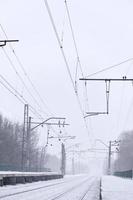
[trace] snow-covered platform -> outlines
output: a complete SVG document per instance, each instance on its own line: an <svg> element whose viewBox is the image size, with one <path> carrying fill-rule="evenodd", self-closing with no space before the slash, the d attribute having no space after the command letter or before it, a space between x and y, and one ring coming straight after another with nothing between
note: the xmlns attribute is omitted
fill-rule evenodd
<svg viewBox="0 0 133 200"><path fill-rule="evenodd" d="M60 174L56 172L12 172L4 171L6 172L0 171L0 186L7 185L14 185L18 183L25 183L30 182L41 181L55 179L63 178L64 177Z"/></svg>
<svg viewBox="0 0 133 200"><path fill-rule="evenodd" d="M112 176L103 176L102 179L102 200L132 200L133 198L133 180L130 179L120 178Z"/></svg>

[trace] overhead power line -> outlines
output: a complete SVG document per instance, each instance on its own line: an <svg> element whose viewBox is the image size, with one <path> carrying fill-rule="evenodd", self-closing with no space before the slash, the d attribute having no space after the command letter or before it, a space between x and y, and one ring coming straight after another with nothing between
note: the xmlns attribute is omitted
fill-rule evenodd
<svg viewBox="0 0 133 200"><path fill-rule="evenodd" d="M13 95L23 104L28 104L29 106L30 111L36 116L40 118L38 119L44 119L40 113L32 106L29 103L23 96L23 95L18 92L1 74L0 77L6 84L5 84L1 81L0 80L0 84L3 86ZM31 79L27 73L20 59L16 53L11 43L9 43L9 46L18 63L27 79L31 85L33 89L38 96L44 107L47 108L48 112L52 115L53 115L47 106L44 100L41 96L40 94L33 83ZM17 71L15 66L10 58L6 52L6 51L4 52L10 63L14 70L17 75L18 77L19 75L19 79L21 79L22 84L23 84L28 92L29 92L29 90L25 84L25 83L22 78L19 74L18 71ZM7 40L8 40L8 38L7 34L2 25L1 23L0 25L1 29L3 32ZM57 135L57 134L53 127L51 127L51 128L56 135ZM35 98L34 100L38 104L39 108L40 106L36 100ZM32 99L33 98L35 97L31 94L29 95L32 95ZM48 116L48 115L45 111L44 113Z"/></svg>
<svg viewBox="0 0 133 200"><path fill-rule="evenodd" d="M75 87L73 79L71 73L67 59L65 53L63 49L62 43L61 43L59 35L57 31L56 26L54 22L54 20L52 16L50 8L48 4L47 0L43 0L45 4L47 10L52 24L56 37L57 40L62 54L63 58L67 68L68 73L72 83L72 85L75 91Z"/></svg>
<svg viewBox="0 0 133 200"><path fill-rule="evenodd" d="M37 104L40 109L41 111L42 109L35 97L33 96L29 89L26 85L22 77L21 76L18 72L14 64L9 56L4 48L2 48L5 55L13 69L20 80L27 92L32 98L36 104L36 106Z"/></svg>
<svg viewBox="0 0 133 200"><path fill-rule="evenodd" d="M75 85L71 74L70 67L67 60L62 44L60 40L59 34L58 34L54 20L49 6L47 0L43 0L45 5L48 12L49 17L53 28L55 33L56 38L57 40L62 54L66 67L71 81L75 94L76 95L79 106L80 109L83 116L84 122L85 122L85 126L87 130L87 131L89 135L88 127L86 121L84 117L84 113L82 109L81 103L78 95L75 89Z"/></svg>
<svg viewBox="0 0 133 200"><path fill-rule="evenodd" d="M3 86L13 95L23 104L25 103L20 99L22 98L20 98L12 91L0 80L0 84Z"/></svg>
<svg viewBox="0 0 133 200"><path fill-rule="evenodd" d="M23 104L29 104L30 108L31 112L36 115L40 117L42 120L42 116L38 113L34 107L30 105L27 100L22 96L24 95L22 95L8 82L5 77L0 74L0 78L3 80L0 80L0 84L5 88L14 96ZM3 83L4 80L5 83Z"/></svg>
<svg viewBox="0 0 133 200"><path fill-rule="evenodd" d="M96 75L105 71L107 71L117 67L128 62L133 61L133 58L128 58L130 59L125 60L114 65L108 66L110 67L103 68L103 69L96 72L90 74L86 76L86 78L89 77Z"/></svg>
<svg viewBox="0 0 133 200"><path fill-rule="evenodd" d="M70 27L72 35L73 40L76 53L78 62L79 62L80 69L81 71L82 77L84 77L84 75L81 63L78 50L77 44L75 36L73 27L71 18L70 13L67 2L67 0L65 0L65 5L68 17Z"/></svg>
<svg viewBox="0 0 133 200"><path fill-rule="evenodd" d="M51 113L51 112L44 101L40 94L33 83L31 79L28 75L25 69L20 60L15 51L16 50L13 50L14 56L15 54L16 59L21 67L21 69L22 69L24 74L27 78L27 79L30 83L33 89L38 96L40 100L47 110Z"/></svg>
<svg viewBox="0 0 133 200"><path fill-rule="evenodd" d="M17 61L25 76L31 85L33 89L39 98L44 107L46 108L49 113L53 115L53 113L51 113L51 112L44 100L41 96L37 89L33 83L31 79L27 73L24 66L21 61L13 47L11 43L10 42L9 46ZM8 39L8 38L7 34L2 25L1 23L0 25L1 29L3 32L6 38ZM39 103L35 100L33 101L36 101L37 105ZM48 115L45 111L44 113ZM40 108L40 105L39 106Z"/></svg>
<svg viewBox="0 0 133 200"><path fill-rule="evenodd" d="M74 29L72 23L72 21L68 5L67 0L64 1L67 14L70 27L73 41L76 53L77 59L76 67L75 80L75 86L77 91L76 92L78 93L77 81L78 67L79 65L81 73L83 79L84 77L83 68L81 62L78 49L77 44L77 42L75 36ZM85 102L88 108L89 108L89 103L87 90L87 86L86 81L84 85L85 91ZM92 129L91 120L89 117L89 121L91 129ZM83 115L84 119L85 120L86 120L85 117L84 113ZM85 122L86 127L87 126L86 121Z"/></svg>

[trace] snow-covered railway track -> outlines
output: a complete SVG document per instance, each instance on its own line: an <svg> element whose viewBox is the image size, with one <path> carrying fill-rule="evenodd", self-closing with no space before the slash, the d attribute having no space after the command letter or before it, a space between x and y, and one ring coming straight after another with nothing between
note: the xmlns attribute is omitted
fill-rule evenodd
<svg viewBox="0 0 133 200"><path fill-rule="evenodd" d="M94 184L93 182L90 186L89 188L88 186L88 188L81 197L80 196L78 200L85 200L87 196L90 192ZM100 188L97 189L100 191ZM100 187L100 186L99 185L99 187Z"/></svg>
<svg viewBox="0 0 133 200"><path fill-rule="evenodd" d="M84 191L83 194L79 195L79 198L77 195L76 200L85 200L86 198L86 197L91 190L91 189L95 183L96 178L94 177L93 176L90 180L90 178L83 181L71 188L62 193L57 195L58 196L52 197L50 197L46 200L60 200L64 199L62 200L69 199L73 199L73 196L71 196L71 193L76 193L80 186L80 190L82 186L83 188L84 186L84 185L88 183L88 180L90 183L91 184L87 185L87 190ZM69 195L69 197L66 196Z"/></svg>
<svg viewBox="0 0 133 200"><path fill-rule="evenodd" d="M3 187L1 192L0 190L0 199L11 200L32 200L36 199L45 200L71 200L69 199L76 200L85 200L88 193L94 190L93 185L93 184L97 182L96 177L87 177L84 175L81 176L77 176L67 177L62 180L57 181L56 183L54 180L52 184L49 180L49 182L40 182L27 185L27 187L23 185L11 186ZM93 199L89 198L89 200ZM92 198L95 199L97 198Z"/></svg>
<svg viewBox="0 0 133 200"><path fill-rule="evenodd" d="M81 182L75 186L60 194L50 199L50 198L47 200L53 200L60 199L67 194L80 187L82 183L83 184L84 184L88 182L88 177L85 181ZM90 179L89 178L89 180L90 180Z"/></svg>
<svg viewBox="0 0 133 200"><path fill-rule="evenodd" d="M0 199L7 198L9 197L18 195L30 192L35 191L36 191L47 188L60 185L68 183L73 182L73 180L70 180L66 181L62 181L55 183L42 186L33 188L34 189L26 189L18 192L10 193L12 194L3 195L1 196L0 194ZM24 188L31 187L31 184L29 185L30 184L23 186L23 188L26 187ZM19 188L19 186L16 187Z"/></svg>

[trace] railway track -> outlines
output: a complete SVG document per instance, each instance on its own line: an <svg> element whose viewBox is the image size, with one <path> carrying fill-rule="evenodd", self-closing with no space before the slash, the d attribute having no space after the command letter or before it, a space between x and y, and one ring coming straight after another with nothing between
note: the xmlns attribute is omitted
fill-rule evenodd
<svg viewBox="0 0 133 200"><path fill-rule="evenodd" d="M55 183L42 186L33 188L31 189L27 189L20 191L8 194L2 195L1 194L0 199L4 199L10 197L12 197L26 193L28 193L41 190L44 189L42 190L46 189L50 188L48 189L55 187L59 185L63 186L63 185L74 182L76 180L69 180L67 181L63 181ZM28 188L28 186L31 187L31 184L27 186ZM19 186L16 188L19 189ZM81 182L80 183L81 185ZM73 188L74 190L74 187Z"/></svg>
<svg viewBox="0 0 133 200"><path fill-rule="evenodd" d="M78 200L84 200L88 194L91 190L94 184L91 184L90 186L84 193ZM100 187L99 190L100 192ZM99 200L101 200L100 198Z"/></svg>
<svg viewBox="0 0 133 200"><path fill-rule="evenodd" d="M47 200L54 200L65 199L65 196L70 193L87 183L87 182L91 180L89 179L91 178L87 179L86 180L81 182L75 186L69 189L62 193L57 195L57 196L52 197L52 196L46 199ZM77 200L84 200L88 194L91 190L91 189L93 186L96 178L92 177L91 179L93 180L89 185L86 191L84 192L82 192L84 193L75 199Z"/></svg>

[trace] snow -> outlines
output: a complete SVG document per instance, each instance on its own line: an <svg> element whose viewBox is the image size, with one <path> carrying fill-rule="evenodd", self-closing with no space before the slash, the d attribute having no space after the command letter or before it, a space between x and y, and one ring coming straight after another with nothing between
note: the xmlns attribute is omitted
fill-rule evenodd
<svg viewBox="0 0 133 200"><path fill-rule="evenodd" d="M66 176L62 179L34 182L35 183L20 184L13 186L4 186L0 188L0 199L13 200L34 200L38 199L45 200L51 200L55 198L56 197L60 197L57 199L64 200L77 200L82 199L83 195L84 196L83 200L99 200L100 178L95 176L90 176L87 174L81 175L72 175ZM103 176L102 179L102 199L105 200L132 200L133 198L133 180L111 176Z"/></svg>
<svg viewBox="0 0 133 200"><path fill-rule="evenodd" d="M102 179L102 194L103 200L132 200L133 198L133 180L129 179L122 178L111 176L104 176Z"/></svg>
<svg viewBox="0 0 133 200"><path fill-rule="evenodd" d="M0 171L0 179L1 181L3 177L11 177L15 176L13 177L22 176L40 176L45 175L43 176L48 175L57 175L60 173L56 172L25 172L11 171Z"/></svg>
<svg viewBox="0 0 133 200"><path fill-rule="evenodd" d="M58 196L60 196L60 198L58 199L65 200L71 200L69 199L75 200L79 200L85 193L85 200L89 199L90 200L98 200L99 194L99 178L92 176L85 175L81 175L75 176L77 175L73 176L67 176L66 175L64 179L53 180L47 181L43 181L27 184L21 184L14 186L5 186L0 188L0 199L13 200L34 200L38 199L45 200L51 200Z"/></svg>
<svg viewBox="0 0 133 200"><path fill-rule="evenodd" d="M0 171L0 176L3 175L1 176L7 175L5 176L10 175L15 175L13 176L18 175L25 175L23 176L32 175L47 175L56 174L60 174L57 172L25 172L11 171Z"/></svg>

